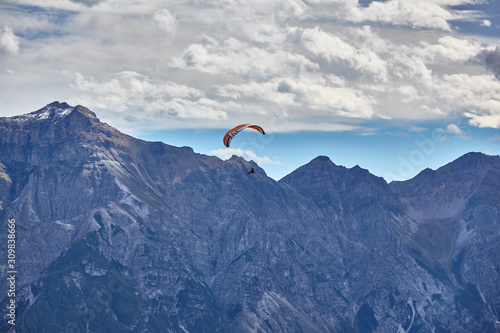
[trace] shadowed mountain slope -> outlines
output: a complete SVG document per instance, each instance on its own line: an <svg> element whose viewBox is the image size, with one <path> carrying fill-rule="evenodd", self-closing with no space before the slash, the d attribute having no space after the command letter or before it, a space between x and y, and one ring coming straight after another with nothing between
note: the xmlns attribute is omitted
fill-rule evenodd
<svg viewBox="0 0 500 333"><path fill-rule="evenodd" d="M498 220L499 158L472 153L436 171L425 171L411 181L390 184L358 167L349 169L336 165L326 157L319 157L276 182L254 163L235 156L226 161L196 153L190 148L134 139L103 123L87 108L55 102L35 112L18 117L0 118L0 220L5 231L8 218L16 218L16 247L17 291L16 332L126 332L405 332L494 332L499 317L498 268ZM1 268L0 290L7 290L6 265ZM0 255L6 259L7 234L2 232ZM0 325L2 332L13 328L5 322ZM1 303L4 307L9 300L5 295ZM246 174L253 165L256 174Z"/></svg>

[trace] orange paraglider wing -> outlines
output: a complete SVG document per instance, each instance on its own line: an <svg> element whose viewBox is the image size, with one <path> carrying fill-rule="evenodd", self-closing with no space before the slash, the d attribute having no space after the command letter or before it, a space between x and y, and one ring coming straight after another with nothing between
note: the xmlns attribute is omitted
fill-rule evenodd
<svg viewBox="0 0 500 333"><path fill-rule="evenodd" d="M265 130L264 132L263 128L258 125L252 124L242 124L233 128L226 133L223 139L224 145L229 148L230 144L230 143L234 136L240 132L241 131L247 128L251 128L260 132L265 135Z"/></svg>

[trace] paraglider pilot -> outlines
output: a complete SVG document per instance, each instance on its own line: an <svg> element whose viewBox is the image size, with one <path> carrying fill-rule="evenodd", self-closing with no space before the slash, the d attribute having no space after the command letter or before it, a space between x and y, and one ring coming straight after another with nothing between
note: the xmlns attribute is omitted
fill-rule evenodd
<svg viewBox="0 0 500 333"><path fill-rule="evenodd" d="M248 174L252 174L255 173L255 170L253 166L250 171L249 170Z"/></svg>

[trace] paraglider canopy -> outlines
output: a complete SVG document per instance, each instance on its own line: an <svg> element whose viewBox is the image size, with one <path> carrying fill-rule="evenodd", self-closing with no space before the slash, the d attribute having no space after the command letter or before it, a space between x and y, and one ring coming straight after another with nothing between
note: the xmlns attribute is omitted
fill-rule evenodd
<svg viewBox="0 0 500 333"><path fill-rule="evenodd" d="M260 132L265 135L265 132L262 127L259 126L254 124L241 124L228 131L225 135L223 139L224 145L229 148L231 141L236 134L243 130L247 128L251 128Z"/></svg>

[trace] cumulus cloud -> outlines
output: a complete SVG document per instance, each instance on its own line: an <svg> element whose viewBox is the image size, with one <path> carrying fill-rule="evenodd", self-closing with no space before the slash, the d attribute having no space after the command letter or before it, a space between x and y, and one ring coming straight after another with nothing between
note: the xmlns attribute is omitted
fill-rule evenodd
<svg viewBox="0 0 500 333"><path fill-rule="evenodd" d="M231 107L205 97L204 93L197 89L167 81L155 81L134 72L121 72L101 81L97 81L93 77L87 78L76 72L73 86L87 93L86 102L101 109L128 114L135 114L147 121L156 120L164 122L171 118L202 119L218 120L226 118L228 114L223 110Z"/></svg>
<svg viewBox="0 0 500 333"><path fill-rule="evenodd" d="M302 131L311 131L334 132L340 132L351 131L355 130L362 131L363 129L362 127L354 125L350 125L339 123L325 122L327 121L322 122L320 121L312 123L304 121L300 122L301 118L294 121L287 119L286 120L276 121L271 122L270 130L275 133L297 132Z"/></svg>
<svg viewBox="0 0 500 333"><path fill-rule="evenodd" d="M250 159L254 160L257 164L279 165L281 165L281 162L278 160L273 160L266 156L262 157L258 156L254 153L251 151L245 151L245 155L247 155Z"/></svg>
<svg viewBox="0 0 500 333"><path fill-rule="evenodd" d="M449 124L444 131L446 133L454 134L458 135L462 135L464 133L457 125L453 124Z"/></svg>
<svg viewBox="0 0 500 333"><path fill-rule="evenodd" d="M438 29L448 31L453 30L449 22L453 20L465 19L475 15L471 12L455 10L453 7L468 4L474 4L476 0L423 0L419 1L405 0L390 0L386 1L372 1L368 7L360 7L357 1L345 1L350 4L345 19L354 22L364 22L368 21L395 25L410 26L415 28Z"/></svg>
<svg viewBox="0 0 500 333"><path fill-rule="evenodd" d="M455 74L451 75L444 75L442 80L436 81L433 88L437 91L439 99L448 103L448 107L456 110L460 108L465 109L474 110L481 114L492 113L490 112L500 113L500 82L490 75L480 75Z"/></svg>
<svg viewBox="0 0 500 333"><path fill-rule="evenodd" d="M466 112L464 115L469 118L470 118L469 123L470 125L475 126L482 128L491 128L500 129L500 112L488 114L479 114L475 112Z"/></svg>
<svg viewBox="0 0 500 333"><path fill-rule="evenodd" d="M281 105L285 105L312 109L325 115L332 114L352 118L369 118L375 114L374 101L368 96L364 96L361 91L343 86L343 81L339 78L333 75L308 75L304 74L296 77L278 77L268 81L262 82L254 82L237 85L231 84L220 87L219 92L222 96L238 99L245 98L252 98ZM311 111L310 115L315 111Z"/></svg>
<svg viewBox="0 0 500 333"><path fill-rule="evenodd" d="M4 53L13 54L17 54L19 50L19 44L20 42L18 37L14 35L14 34L11 28L7 26L3 26L0 31L0 52Z"/></svg>
<svg viewBox="0 0 500 333"><path fill-rule="evenodd" d="M45 20L32 31L32 38L23 38L22 51L14 31L26 35L15 11L1 11L8 27L1 28L0 52L20 55L10 58L5 67L15 72L20 88L43 71L75 73L72 78L72 94L49 91L45 76L36 83L46 97L58 93L80 103L133 123L141 119L159 128L212 126L225 127L250 118L269 123L273 114L283 112L285 126L277 126L277 131L314 130L318 131L357 130L374 119L426 120L440 118L466 117L471 125L495 127L500 104L500 51L495 40L477 38L471 34L463 34L449 24L458 19L474 17L480 23L478 15L455 6L471 4L476 0L402 0L374 1L362 7L357 0L276 0L262 1L224 0L163 2L132 0L50 0L42 3L34 0L20 0L17 12L23 12L23 5L36 5ZM58 77L67 89L69 79ZM484 74L485 67L496 75Z"/></svg>
<svg viewBox="0 0 500 333"><path fill-rule="evenodd" d="M398 25L410 25L419 28L425 28L451 30L448 21L455 18L452 12L432 1L390 0L386 2L373 1L367 8L362 8L356 7L351 10L351 20L360 22L365 21L383 22Z"/></svg>
<svg viewBox="0 0 500 333"><path fill-rule="evenodd" d="M351 44L332 34L327 33L318 28L306 29L302 32L301 40L305 47L315 55L320 56L329 61L341 61L358 70L362 73L366 73L375 75L382 80L387 80L387 70L386 63L374 52L368 48L358 48Z"/></svg>
<svg viewBox="0 0 500 333"><path fill-rule="evenodd" d="M157 11L156 11L153 16L153 21L155 25L156 26L161 29L171 34L175 33L179 25L179 23L174 15L167 9L162 9Z"/></svg>
<svg viewBox="0 0 500 333"><path fill-rule="evenodd" d="M450 36L445 36L440 38L436 44L422 43L420 47L415 47L414 52L427 62L430 63L440 63L452 61L453 62L464 62L476 56L481 50L481 46L479 42L471 42L465 39L457 38Z"/></svg>
<svg viewBox="0 0 500 333"><path fill-rule="evenodd" d="M447 125L446 129L438 128L437 127L436 132L450 134L457 138L465 140L470 139L470 137L467 132L463 130L455 124L451 124Z"/></svg>
<svg viewBox="0 0 500 333"><path fill-rule="evenodd" d="M232 157L233 155L242 157L244 155L244 151L241 149L227 148L225 149L221 149L213 150L208 154L214 155L222 159L226 160Z"/></svg>
<svg viewBox="0 0 500 333"><path fill-rule="evenodd" d="M245 43L235 38L229 38L220 43L213 38L205 38L205 44L192 44L184 51L182 57L173 59L172 66L184 69L195 70L212 74L229 75L236 75L247 76L253 78L264 78L279 75L284 72L298 72L310 69L318 69L319 66L302 55L281 50L271 51Z"/></svg>
<svg viewBox="0 0 500 333"><path fill-rule="evenodd" d="M481 21L481 26L490 27L491 27L491 21L490 21L486 19L485 19Z"/></svg>

